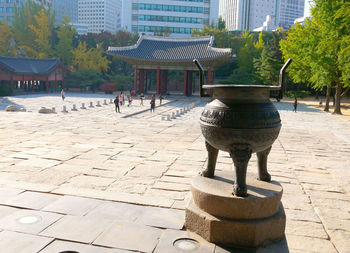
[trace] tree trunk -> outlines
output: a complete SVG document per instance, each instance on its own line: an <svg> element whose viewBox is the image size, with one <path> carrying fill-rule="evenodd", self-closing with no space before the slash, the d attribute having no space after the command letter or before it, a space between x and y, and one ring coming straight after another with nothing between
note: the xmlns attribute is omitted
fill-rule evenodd
<svg viewBox="0 0 350 253"><path fill-rule="evenodd" d="M347 87L343 93L341 94L341 98L344 98L349 90L350 90L350 87Z"/></svg>
<svg viewBox="0 0 350 253"><path fill-rule="evenodd" d="M335 100L335 105L334 112L332 113L337 114L342 114L341 111L341 97L342 85L341 83L337 83L336 85Z"/></svg>
<svg viewBox="0 0 350 253"><path fill-rule="evenodd" d="M329 86L327 86L327 89L326 98L324 111L329 112L329 107L330 97L331 87Z"/></svg>

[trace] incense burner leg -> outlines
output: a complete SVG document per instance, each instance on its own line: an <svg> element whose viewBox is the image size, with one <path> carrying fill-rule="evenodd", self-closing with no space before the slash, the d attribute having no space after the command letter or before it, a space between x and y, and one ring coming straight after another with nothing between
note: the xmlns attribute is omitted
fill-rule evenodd
<svg viewBox="0 0 350 253"><path fill-rule="evenodd" d="M230 148L230 155L233 161L235 168L236 173L235 174L235 180L233 190L233 194L240 197L246 197L247 195L246 175L248 163L251 157L252 151L249 145L235 145Z"/></svg>
<svg viewBox="0 0 350 253"><path fill-rule="evenodd" d="M259 152L257 152L258 165L258 169L259 175L258 180L264 181L268 182L271 181L271 175L268 173L267 168L267 158L271 150L271 145L270 147L263 151Z"/></svg>
<svg viewBox="0 0 350 253"><path fill-rule="evenodd" d="M206 141L205 143L208 154L208 158L207 165L206 169L201 172L200 175L211 178L214 177L214 173L217 159L218 153L219 150L214 147L211 145Z"/></svg>

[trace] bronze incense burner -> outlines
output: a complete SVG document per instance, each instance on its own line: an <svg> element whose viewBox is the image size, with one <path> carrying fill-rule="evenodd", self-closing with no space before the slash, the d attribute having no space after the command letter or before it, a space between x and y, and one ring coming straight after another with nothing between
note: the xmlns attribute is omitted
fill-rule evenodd
<svg viewBox="0 0 350 253"><path fill-rule="evenodd" d="M247 166L252 154L256 152L258 160L258 179L264 181L270 181L271 177L267 170L267 158L272 145L277 138L281 128L281 123L280 116L276 108L270 100L270 90L280 91L280 98L282 98L283 83L285 71L293 59L288 60L281 69L280 73L279 86L222 84L212 85L204 85L204 71L199 61L195 59L194 61L200 72L200 91L201 97L206 96L204 90L208 90L213 100L205 106L200 119L200 124L202 133L205 138L205 142L208 153L208 159L207 166L200 174L205 177L214 177L215 166L219 150L229 152L234 164L235 170L235 177L233 190L233 194L240 197L246 197L247 193L246 178Z"/></svg>

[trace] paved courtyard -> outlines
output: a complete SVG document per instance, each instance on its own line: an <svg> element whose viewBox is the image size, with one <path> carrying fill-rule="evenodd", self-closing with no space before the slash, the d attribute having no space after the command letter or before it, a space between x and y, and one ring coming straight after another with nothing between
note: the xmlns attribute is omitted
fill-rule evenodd
<svg viewBox="0 0 350 253"><path fill-rule="evenodd" d="M67 99L63 102L59 95L32 95L0 98L0 251L6 253L32 252L55 253L69 250L79 252L179 252L174 245L175 240L181 238L192 238L198 241L196 252L229 252L231 251L206 242L194 234L186 231L184 227L185 216L184 211L191 196L190 189L191 178L199 172L206 162L206 152L198 121L205 102L196 97L189 98L173 97L164 100L161 107L158 99L155 114L149 111L149 97L142 107L137 99L131 107L121 106L121 113L116 113L113 104L109 104L110 95L67 93ZM272 177L283 185L284 191L282 201L287 217L286 240L263 248L258 252L350 252L350 122L336 116L302 105L297 113L292 112L292 103L275 103L279 110L283 125L281 133L270 154L268 165ZM227 153L219 152L217 170L231 170L232 162ZM190 111L169 121L161 119L192 104L196 105ZM27 112L5 112L4 108L9 104L25 107ZM38 110L43 106L56 108L57 114L39 114ZM256 173L256 158L253 154L247 171ZM68 113L61 112L63 104L67 107ZM70 111L74 103L79 111ZM81 103L85 103L87 110L80 109ZM100 101L101 107L96 107L96 101ZM102 105L105 98L109 105ZM95 105L89 108L90 101Z"/></svg>

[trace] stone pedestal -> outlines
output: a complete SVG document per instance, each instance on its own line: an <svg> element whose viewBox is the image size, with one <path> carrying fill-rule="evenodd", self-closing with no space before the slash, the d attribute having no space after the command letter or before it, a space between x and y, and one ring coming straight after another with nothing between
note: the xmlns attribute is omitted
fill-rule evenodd
<svg viewBox="0 0 350 253"><path fill-rule="evenodd" d="M200 235L209 242L230 246L257 247L266 243L284 238L285 225L286 219L283 207L280 201L282 196L283 191L281 186L277 181L265 182L257 180L253 175L247 175L248 197L244 198L232 195L233 188L232 173L216 171L216 176L213 178L207 178L200 176L195 177L192 182L192 199L186 210L186 228Z"/></svg>

